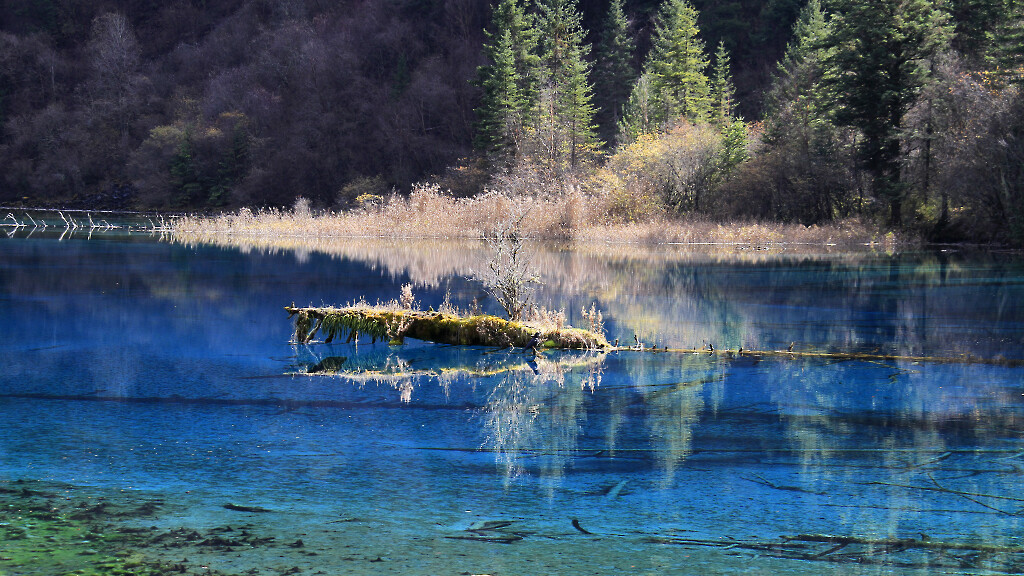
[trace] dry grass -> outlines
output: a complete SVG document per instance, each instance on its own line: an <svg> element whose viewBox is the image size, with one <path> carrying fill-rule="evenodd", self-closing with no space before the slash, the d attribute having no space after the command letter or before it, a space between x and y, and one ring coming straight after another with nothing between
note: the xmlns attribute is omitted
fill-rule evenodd
<svg viewBox="0 0 1024 576"><path fill-rule="evenodd" d="M344 212L313 213L301 199L294 210L265 210L254 212L248 209L210 217L190 216L179 219L173 224L173 234L179 241L210 242L225 235L246 237L252 244L288 246L295 237L308 242L326 238L416 238L475 239L490 236L507 224L509 217L523 215L519 231L525 238L589 243L602 242L646 244L682 243L687 244L741 245L757 248L786 244L857 246L895 243L899 240L857 221L849 220L822 226L807 226L772 223L722 223L696 219L688 220L655 215L641 222L622 222L609 215L615 213L615 199L603 194L587 194L575 188L547 197L524 195L515 197L493 192L470 198L455 198L443 193L435 186L420 185L407 197L397 196L367 201L362 208Z"/></svg>

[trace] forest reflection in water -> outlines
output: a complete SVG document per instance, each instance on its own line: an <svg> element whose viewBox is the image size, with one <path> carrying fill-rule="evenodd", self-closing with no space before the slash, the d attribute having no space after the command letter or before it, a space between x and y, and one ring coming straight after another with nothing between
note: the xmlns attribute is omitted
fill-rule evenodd
<svg viewBox="0 0 1024 576"><path fill-rule="evenodd" d="M463 309L483 293L466 275L487 258L482 243L339 241L335 252L276 253L120 238L65 241L38 236L0 241L0 312L8 329L0 334L0 504L44 506L52 482L87 498L55 502L70 515L110 501L112 513L89 520L91 528L140 530L139 553L175 564L188 557L187 574L280 574L295 569L352 574L512 573L851 574L1020 573L1023 565L1024 406L1021 368L999 365L665 352L562 353L407 344L291 344L287 303L341 304L353 298L391 299L410 281L423 308L436 307L446 296ZM1013 256L946 253L894 254L660 246L559 247L531 246L544 277L540 303L565 310L576 324L579 309L595 302L605 313L610 338L683 348L816 349L1014 357L1022 348L1024 266ZM0 571L40 563L27 539L13 562L0 559ZM261 547L225 532L244 523ZM81 543L63 573L85 567L89 557L76 555ZM203 537L168 549L166 544L184 533ZM114 516L140 508L145 517ZM221 549L203 542L240 542Z"/></svg>
<svg viewBox="0 0 1024 576"><path fill-rule="evenodd" d="M906 356L967 354L1016 357L1024 347L1024 326L1009 333L994 333L988 328L1002 320L1024 317L1024 304L1018 299L1021 262L1011 256L940 251L899 254L826 246L796 245L688 245L576 244L531 244L532 263L542 279L537 302L552 309L564 308L571 324L586 325L579 311L595 302L608 321L609 339L632 343L634 334L648 345L695 349L712 342L717 348L778 349L793 344L804 350L878 351ZM470 283L455 282L485 268L490 254L484 242L461 240L337 238L251 238L226 235L203 240L247 252L292 254L301 261L317 254L361 263L398 281L407 278L417 290L450 292L456 305L468 307L474 299L486 305L487 295ZM175 238L176 242L191 243L189 238Z"/></svg>
<svg viewBox="0 0 1024 576"><path fill-rule="evenodd" d="M567 475L600 472L611 478L599 489L602 496L613 498L639 490L685 495L697 509L719 505L741 509L743 496L789 510L764 521L786 532L802 525L804 533L837 529L823 519L875 538L902 537L911 529L947 541L978 541L1001 546L1018 546L1024 499L1018 494L1024 456L1019 440L1024 433L1019 387L994 387L983 382L1011 382L1019 369L995 366L902 364L797 358L789 359L727 358L703 354L668 352L556 353L523 361L522 353L461 352L458 365L447 369L443 359L417 373L377 382L393 386L402 402L414 404L434 386L447 390L479 387L483 396L477 403L483 442L466 450L490 452L508 484L524 476L540 478L554 491ZM408 366L419 362L398 360L401 351L374 352L333 373L343 383L365 387L372 365ZM708 494L708 479L720 479L724 493ZM986 516L1002 517L1002 521L978 520ZM822 513L821 519L798 517Z"/></svg>

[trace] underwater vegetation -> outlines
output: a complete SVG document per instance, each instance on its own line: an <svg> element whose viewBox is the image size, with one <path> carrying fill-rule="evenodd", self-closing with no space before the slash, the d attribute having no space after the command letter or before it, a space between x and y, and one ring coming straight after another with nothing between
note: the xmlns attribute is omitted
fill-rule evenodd
<svg viewBox="0 0 1024 576"><path fill-rule="evenodd" d="M130 499L114 501L110 498L82 493L83 489L69 485L20 480L0 483L0 576L39 574L58 576L236 576L236 573L220 571L209 566L203 556L277 546L296 548L296 542L279 542L276 537L258 535L250 525L220 526L204 530L181 527L166 529L144 525L154 522L166 505L159 499ZM167 553L174 552L179 560L170 560L156 550Z"/></svg>

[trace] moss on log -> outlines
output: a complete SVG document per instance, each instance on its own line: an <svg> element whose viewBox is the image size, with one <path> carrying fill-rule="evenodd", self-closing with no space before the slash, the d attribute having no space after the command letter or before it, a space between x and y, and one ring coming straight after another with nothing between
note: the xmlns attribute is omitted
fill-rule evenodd
<svg viewBox="0 0 1024 576"><path fill-rule="evenodd" d="M295 343L309 343L320 333L326 343L343 336L350 342L361 334L368 335L373 339L399 343L406 337L438 343L469 346L526 347L534 333L541 332L540 348L561 349L603 349L611 347L604 336L591 331L575 328L545 329L488 315L478 315L466 317L443 313L369 306L355 306L342 308L326 307L290 307L284 307L291 317L295 317Z"/></svg>

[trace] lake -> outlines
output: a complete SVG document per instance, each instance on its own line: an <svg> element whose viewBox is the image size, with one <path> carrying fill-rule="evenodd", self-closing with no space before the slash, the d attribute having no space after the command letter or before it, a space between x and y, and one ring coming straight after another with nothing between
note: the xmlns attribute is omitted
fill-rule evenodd
<svg viewBox="0 0 1024 576"><path fill-rule="evenodd" d="M35 230L6 228L0 243L0 574L410 574L684 574L1021 574L1024 564L1024 368L1000 360L1024 358L1024 260L1018 255L947 250L900 253L835 251L826 247L530 246L542 280L536 300L583 326L582 307L600 308L609 340L644 343L646 351L568 352L467 348L418 343L290 344L293 327L282 307L394 299L408 282L421 308L436 308L443 302L500 311L479 284L466 278L486 264L487 247L477 242L356 239L311 244L191 244L137 229ZM723 349L853 352L944 360L845 360L825 357L701 354L707 345ZM652 347L697 351L650 352Z"/></svg>

